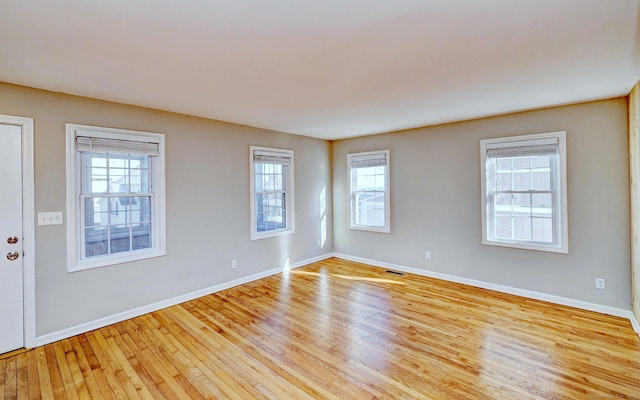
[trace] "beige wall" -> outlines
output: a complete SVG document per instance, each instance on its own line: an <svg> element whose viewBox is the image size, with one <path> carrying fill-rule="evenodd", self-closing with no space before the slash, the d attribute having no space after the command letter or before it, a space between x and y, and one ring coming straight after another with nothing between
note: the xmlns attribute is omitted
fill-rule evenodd
<svg viewBox="0 0 640 400"><path fill-rule="evenodd" d="M445 125L333 142L334 250L339 253L417 268L629 310L631 306L630 258L629 187L627 104L626 98L616 99L528 112ZM569 246L569 255L481 245L480 166L480 139L558 131L567 131ZM348 230L348 190L346 157L349 152L389 149L391 153L391 234ZM606 278L607 290L595 290L595 277ZM431 251L431 260L424 259L426 250Z"/></svg>
<svg viewBox="0 0 640 400"><path fill-rule="evenodd" d="M167 257L69 274L66 270L65 226L36 227L37 335L42 335L232 280L335 251L341 253L627 309L631 309L628 134L626 99L616 99L333 142L325 141L137 107L48 92L0 83L0 113L30 117L35 119L36 185L36 212L65 210L65 122L166 133L167 189ZM487 138L554 131L567 130L568 162L569 232L570 254L564 255L481 245L479 140ZM257 241L249 240L248 151L250 144L295 149L296 234ZM381 149L391 149L391 235L348 230L348 199L346 175L346 153ZM326 241L321 249L316 245L321 233L321 192L326 194ZM595 290L594 277L607 278L607 290ZM230 262L236 258L240 267L231 270ZM432 260L424 260L424 251L432 251Z"/></svg>
<svg viewBox="0 0 640 400"><path fill-rule="evenodd" d="M36 227L37 334L42 335L187 293L278 267L332 252L331 222L330 145L325 141L142 108L48 92L0 83L0 113L35 118L36 212L65 210L65 122L166 133L167 256L138 262L73 273L66 273L66 254L65 225ZM250 241L249 202L249 145L286 148L295 150L296 231L293 235ZM321 194L324 190L327 196L327 239L322 249L316 245L321 233ZM238 269L231 269L231 259L238 259Z"/></svg>
<svg viewBox="0 0 640 400"><path fill-rule="evenodd" d="M629 136L630 152L631 174L631 191L632 239L632 310L637 320L640 321L640 243L639 239L640 231L640 189L638 182L640 179L640 82L633 89L629 97Z"/></svg>

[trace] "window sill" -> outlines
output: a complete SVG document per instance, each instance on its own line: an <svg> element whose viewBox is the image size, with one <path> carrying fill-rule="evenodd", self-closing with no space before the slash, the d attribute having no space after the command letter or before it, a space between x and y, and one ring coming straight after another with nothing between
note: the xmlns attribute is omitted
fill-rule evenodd
<svg viewBox="0 0 640 400"><path fill-rule="evenodd" d="M166 256L166 251L157 249L144 249L121 255L117 254L113 255L93 258L79 261L72 265L68 265L67 272L70 273L93 269L98 268L111 266L158 257Z"/></svg>
<svg viewBox="0 0 640 400"><path fill-rule="evenodd" d="M283 229L281 230L276 230L268 232L252 232L251 235L251 240L258 240L263 239L280 236L292 234L296 231L293 229Z"/></svg>
<svg viewBox="0 0 640 400"><path fill-rule="evenodd" d="M351 230L356 230L373 232L380 233L390 233L390 228L388 227L380 227L366 226L354 225L350 225L349 228Z"/></svg>
<svg viewBox="0 0 640 400"><path fill-rule="evenodd" d="M548 246L516 242L500 241L483 240L482 244L486 245L513 248L527 250L531 250L545 252L569 254L568 248L564 247Z"/></svg>

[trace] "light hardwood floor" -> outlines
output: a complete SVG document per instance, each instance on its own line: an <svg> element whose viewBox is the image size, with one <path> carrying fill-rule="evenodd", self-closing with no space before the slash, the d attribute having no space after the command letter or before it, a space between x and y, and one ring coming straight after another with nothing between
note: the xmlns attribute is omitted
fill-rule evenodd
<svg viewBox="0 0 640 400"><path fill-rule="evenodd" d="M640 341L627 320L471 287L408 274L396 276L381 269L333 258L61 341L0 360L0 398L111 399L163 398L172 399L249 399L258 398L291 399L587 399L640 398Z"/></svg>

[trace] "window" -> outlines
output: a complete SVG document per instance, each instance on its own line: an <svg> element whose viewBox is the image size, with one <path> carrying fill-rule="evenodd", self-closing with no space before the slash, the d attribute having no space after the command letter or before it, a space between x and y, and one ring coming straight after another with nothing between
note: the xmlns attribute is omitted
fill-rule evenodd
<svg viewBox="0 0 640 400"><path fill-rule="evenodd" d="M568 253L567 228L566 162L566 132L550 133L484 140L481 141L482 181L483 243L485 244L564 253Z"/></svg>
<svg viewBox="0 0 640 400"><path fill-rule="evenodd" d="M251 214L251 239L253 240L294 233L294 180L293 176L294 160L294 151L250 146L250 166Z"/></svg>
<svg viewBox="0 0 640 400"><path fill-rule="evenodd" d="M68 270L75 271L99 267L165 255L164 160L164 135L152 133L67 124L67 212Z"/></svg>
<svg viewBox="0 0 640 400"><path fill-rule="evenodd" d="M389 196L389 150L348 154L347 159L349 167L350 187L350 229L355 229L389 233L390 229Z"/></svg>

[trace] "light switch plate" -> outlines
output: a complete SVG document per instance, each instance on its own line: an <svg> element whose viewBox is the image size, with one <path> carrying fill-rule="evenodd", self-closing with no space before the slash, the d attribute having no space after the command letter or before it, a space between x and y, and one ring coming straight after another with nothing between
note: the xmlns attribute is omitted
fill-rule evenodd
<svg viewBox="0 0 640 400"><path fill-rule="evenodd" d="M58 225L63 224L63 211L57 212L42 212L38 213L38 226L54 225Z"/></svg>

